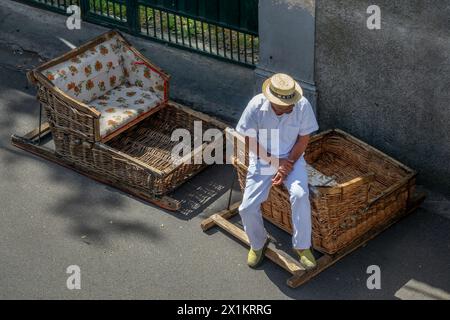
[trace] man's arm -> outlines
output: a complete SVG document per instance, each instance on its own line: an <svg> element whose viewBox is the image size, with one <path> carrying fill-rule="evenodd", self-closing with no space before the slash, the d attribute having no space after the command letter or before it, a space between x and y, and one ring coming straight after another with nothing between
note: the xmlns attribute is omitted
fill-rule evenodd
<svg viewBox="0 0 450 320"><path fill-rule="evenodd" d="M292 149L289 155L288 160L289 160L294 163L298 160L305 151L308 145L310 139L310 135L307 135L303 136L299 136L297 139L296 143Z"/></svg>

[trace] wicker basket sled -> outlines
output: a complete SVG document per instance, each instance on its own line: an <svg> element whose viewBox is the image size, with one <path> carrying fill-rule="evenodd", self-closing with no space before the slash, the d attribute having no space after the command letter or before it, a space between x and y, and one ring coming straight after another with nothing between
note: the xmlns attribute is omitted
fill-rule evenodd
<svg viewBox="0 0 450 320"><path fill-rule="evenodd" d="M169 210L179 210L179 202L166 195L204 168L207 164L194 161L195 154L202 151L208 144L203 143L187 157L193 160L175 164L172 160L172 151L177 142L171 140L172 132L176 129L187 129L193 137L196 121L202 121L202 130L216 128L223 132L225 126L222 122L169 100L169 76L149 61L116 31L110 31L67 53L42 65L28 73L28 79L39 88L37 96L48 122L22 137L13 134L12 141L13 145L68 167L92 178L113 186ZM54 143L54 151L38 143L50 132Z"/></svg>
<svg viewBox="0 0 450 320"><path fill-rule="evenodd" d="M415 184L416 172L367 144L340 130L329 130L312 137L305 153L309 182L309 191L312 210L312 237L313 247L324 255L318 261L318 266L315 270L308 272L296 261L273 245L269 245L266 256L294 275L288 281L288 286L297 287L357 248L418 206L425 196L415 194ZM261 206L263 218L292 235L291 209L288 191L284 186L271 187L268 199ZM248 145L246 139L231 129L227 129L227 139L233 146L233 163L237 171L241 189L245 189L248 161ZM216 225L221 227L249 245L248 238L242 230L227 220L237 213L238 203L227 209L201 222L204 231Z"/></svg>

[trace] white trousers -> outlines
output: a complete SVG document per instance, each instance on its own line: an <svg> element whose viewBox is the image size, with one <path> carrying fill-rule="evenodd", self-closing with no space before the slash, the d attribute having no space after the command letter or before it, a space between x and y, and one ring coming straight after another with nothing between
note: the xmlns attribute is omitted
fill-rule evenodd
<svg viewBox="0 0 450 320"><path fill-rule="evenodd" d="M239 208L239 211L245 231L249 239L251 246L254 250L258 250L263 247L267 238L267 233L264 226L261 209L261 205L268 197L272 183L273 174L269 174L260 169L265 165L258 161L254 161L249 167L242 203ZM284 182L289 192L292 212L293 238L292 236L293 249L306 249L311 247L311 210L309 198L308 179L305 160L302 156L295 164L293 169Z"/></svg>

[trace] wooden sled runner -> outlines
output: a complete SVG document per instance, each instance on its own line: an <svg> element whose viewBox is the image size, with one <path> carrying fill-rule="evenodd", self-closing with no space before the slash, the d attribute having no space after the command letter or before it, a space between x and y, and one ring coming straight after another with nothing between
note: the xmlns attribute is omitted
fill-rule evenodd
<svg viewBox="0 0 450 320"><path fill-rule="evenodd" d="M117 31L110 31L79 47L30 71L27 75L30 82L37 86L37 98L48 122L24 136L12 135L12 144L22 149L74 170L93 179L117 188L165 209L174 211L179 209L180 204L167 195L208 166L203 162L196 161L196 156L216 141L198 143L195 123L200 122L203 130L216 129L219 136L223 135L225 124L211 117L169 100L169 75L153 64L137 50ZM183 129L191 135L191 151L178 162L173 162L172 151L179 141L172 141L172 133L177 129ZM38 143L50 134L54 144L53 150Z"/></svg>
<svg viewBox="0 0 450 320"><path fill-rule="evenodd" d="M304 157L307 162L310 187L310 199L312 206L313 234L313 248L322 254L315 269L308 271L294 258L270 243L265 253L266 257L290 273L292 277L287 280L287 286L294 288L300 286L344 257L363 245L386 229L418 208L425 198L424 194L415 193L415 182L416 172L368 145L340 130L329 130L313 137ZM269 197L261 207L264 218L286 232L292 233L290 205L287 190L283 187L272 187ZM228 220L238 213L239 203L234 203L229 209L216 213L202 222L201 227L205 231L217 226L229 233L246 245L250 245L245 231ZM234 146L234 165L238 172L242 190L245 186L245 180L248 161L248 150L246 141L233 130L227 129L227 138ZM317 175L323 175L323 179L311 176L311 170ZM334 177L333 184L328 180L330 176Z"/></svg>
<svg viewBox="0 0 450 320"><path fill-rule="evenodd" d="M381 226L368 232L365 236L350 244L344 249L332 255L328 254L322 255L317 261L317 268L307 272L297 259L295 259L282 250L276 248L276 246L272 243L269 244L265 253L266 258L267 258L284 269L292 275L287 281L287 285L292 288L296 288L302 285L326 269L333 265L341 259L362 246L395 223L408 215L418 208L425 198L425 194L416 194L411 200L407 208L397 215L396 218ZM243 229L230 222L229 219L238 214L238 209L240 202L231 205L229 209L221 211L202 221L201 226L202 230L206 231L216 226L230 234L249 247L250 245L248 238Z"/></svg>

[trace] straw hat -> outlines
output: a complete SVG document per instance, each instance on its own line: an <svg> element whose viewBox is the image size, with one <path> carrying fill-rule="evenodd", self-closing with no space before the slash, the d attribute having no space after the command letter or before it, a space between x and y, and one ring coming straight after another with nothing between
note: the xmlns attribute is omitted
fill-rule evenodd
<svg viewBox="0 0 450 320"><path fill-rule="evenodd" d="M279 73L274 75L265 81L262 87L262 92L269 101L277 105L287 107L297 103L303 96L303 91L299 84L290 76L286 74Z"/></svg>

